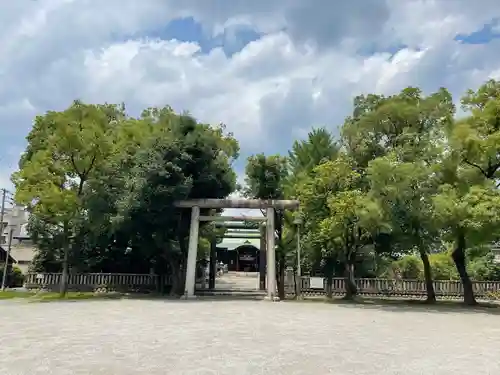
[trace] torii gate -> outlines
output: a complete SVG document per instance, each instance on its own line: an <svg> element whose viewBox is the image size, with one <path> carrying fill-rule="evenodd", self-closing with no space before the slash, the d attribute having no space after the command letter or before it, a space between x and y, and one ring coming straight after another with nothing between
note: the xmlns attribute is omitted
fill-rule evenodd
<svg viewBox="0 0 500 375"><path fill-rule="evenodd" d="M185 200L175 202L175 206L181 208L191 208L191 216L189 240L185 287L184 298L194 298L197 253L199 237L199 221L217 221L221 222L236 221L254 221L266 223L267 263L267 299L271 301L279 300L276 294L276 268L275 245L275 209L288 209L293 210L299 208L299 202L295 200L272 200L218 199L200 199L196 200ZM200 208L232 208L255 209L266 209L266 213L265 217L253 217L239 216L235 217L223 216L200 216Z"/></svg>

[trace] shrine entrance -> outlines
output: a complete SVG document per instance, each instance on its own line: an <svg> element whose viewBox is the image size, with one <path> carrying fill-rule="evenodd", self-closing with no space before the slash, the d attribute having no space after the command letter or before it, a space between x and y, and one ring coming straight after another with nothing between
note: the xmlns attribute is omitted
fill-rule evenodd
<svg viewBox="0 0 500 375"><path fill-rule="evenodd" d="M279 300L277 294L275 243L275 209L283 209L296 210L299 206L299 202L295 200L255 200L233 199L202 199L196 200L177 201L175 205L180 208L191 208L191 217L185 287L184 298L195 298L196 278L196 270L199 235L199 222L204 221L211 221L219 225L231 226L231 222L257 223L256 230L256 236L249 233L244 233L251 238L260 238L259 260L257 264L259 269L258 289L266 291L266 299L273 301ZM200 209L222 209L220 208L265 209L265 216L257 216L253 217L245 216L200 216ZM215 288L215 279L217 256L216 244L213 242L210 256L209 277L209 289ZM244 254L243 263L255 262L255 258L250 261L251 255Z"/></svg>
<svg viewBox="0 0 500 375"><path fill-rule="evenodd" d="M259 249L251 244L243 244L235 249L234 251L236 254L236 267L233 271L240 272L247 272L255 273L259 271ZM228 269L231 271L233 269Z"/></svg>

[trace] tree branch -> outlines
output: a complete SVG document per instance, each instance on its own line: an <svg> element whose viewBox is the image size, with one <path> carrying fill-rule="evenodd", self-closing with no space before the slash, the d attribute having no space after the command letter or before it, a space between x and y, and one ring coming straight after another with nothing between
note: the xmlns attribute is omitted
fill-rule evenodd
<svg viewBox="0 0 500 375"><path fill-rule="evenodd" d="M476 164L469 161L465 158L464 160L463 158L464 163L468 164L468 165L473 167L477 169L487 178L489 178L488 175L488 173L480 166Z"/></svg>
<svg viewBox="0 0 500 375"><path fill-rule="evenodd" d="M70 157L70 160L72 165L74 169L76 174L80 176L81 174L79 170L76 165L75 159L74 158L74 154L72 153Z"/></svg>

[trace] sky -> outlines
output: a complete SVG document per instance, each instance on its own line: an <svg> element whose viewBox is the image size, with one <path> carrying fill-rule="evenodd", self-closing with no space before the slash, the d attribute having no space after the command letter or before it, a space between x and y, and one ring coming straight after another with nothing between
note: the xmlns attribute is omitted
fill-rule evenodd
<svg viewBox="0 0 500 375"><path fill-rule="evenodd" d="M222 122L240 140L241 158L235 166L241 178L247 156L257 153L286 153L295 139L303 138L312 127L325 126L335 134L352 107L352 97L364 93L390 94L410 85L421 87L427 94L445 85L458 101L466 89L476 87L489 78L500 78L500 1L494 0L352 0L348 1L284 0L0 0L0 187L13 189L8 176L15 170L34 116L49 110L62 110L77 98L90 103L125 103L130 114L136 115L145 107L169 105L178 111L188 110L200 121L217 124Z"/></svg>

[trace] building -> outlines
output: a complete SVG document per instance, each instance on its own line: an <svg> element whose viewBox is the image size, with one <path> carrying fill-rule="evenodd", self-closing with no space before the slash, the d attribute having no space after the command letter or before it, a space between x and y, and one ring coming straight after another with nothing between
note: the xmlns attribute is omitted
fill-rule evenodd
<svg viewBox="0 0 500 375"><path fill-rule="evenodd" d="M14 238L22 235L22 232L26 232L26 226L28 222L29 215L27 211L22 207L18 206L8 207L4 208L3 222L1 227L0 240L0 245L4 246L8 246L11 231L12 231L13 245L15 240ZM26 235L28 233L23 233Z"/></svg>
<svg viewBox="0 0 500 375"><path fill-rule="evenodd" d="M259 255L260 239L243 239L225 238L217 247L217 261L227 264L229 272L230 271L258 272L259 268L259 262L260 258Z"/></svg>
<svg viewBox="0 0 500 375"><path fill-rule="evenodd" d="M28 268L35 254L36 248L32 243L27 231L27 227L29 214L23 207L17 206L5 208L2 225L0 227L0 245L5 252L7 251L10 242L11 247L10 254L14 264L20 268L23 273L28 273Z"/></svg>

